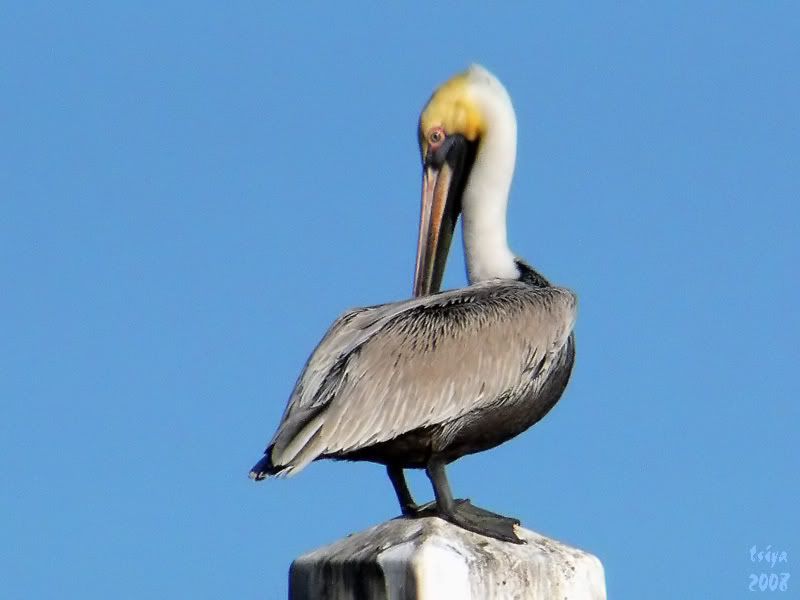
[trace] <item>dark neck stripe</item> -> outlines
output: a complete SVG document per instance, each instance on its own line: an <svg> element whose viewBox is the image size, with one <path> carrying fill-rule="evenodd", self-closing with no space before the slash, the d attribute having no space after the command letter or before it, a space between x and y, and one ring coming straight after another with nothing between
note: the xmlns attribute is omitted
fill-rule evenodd
<svg viewBox="0 0 800 600"><path fill-rule="evenodd" d="M551 287L551 285L547 279L534 269L519 259L515 259L516 266L520 272L519 281L534 287Z"/></svg>

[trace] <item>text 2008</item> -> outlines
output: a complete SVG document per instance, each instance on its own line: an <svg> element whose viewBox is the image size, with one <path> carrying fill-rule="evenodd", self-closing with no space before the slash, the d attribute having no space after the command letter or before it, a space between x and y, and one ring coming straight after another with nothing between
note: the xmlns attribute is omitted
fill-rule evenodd
<svg viewBox="0 0 800 600"><path fill-rule="evenodd" d="M772 573L750 574L750 578L749 591L787 591L788 587L789 573Z"/></svg>

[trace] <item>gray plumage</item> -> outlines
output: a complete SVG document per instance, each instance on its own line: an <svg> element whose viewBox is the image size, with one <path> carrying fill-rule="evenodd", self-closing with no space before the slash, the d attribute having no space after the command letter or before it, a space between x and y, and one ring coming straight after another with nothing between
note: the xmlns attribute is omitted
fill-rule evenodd
<svg viewBox="0 0 800 600"><path fill-rule="evenodd" d="M406 467L421 467L434 455L448 462L464 455L494 447L533 425L555 404L567 382L574 357L572 330L576 314L576 297L567 289L512 280L493 280L421 298L348 311L335 321L306 363L264 459L250 473L254 479L297 471L318 458L367 460Z"/></svg>

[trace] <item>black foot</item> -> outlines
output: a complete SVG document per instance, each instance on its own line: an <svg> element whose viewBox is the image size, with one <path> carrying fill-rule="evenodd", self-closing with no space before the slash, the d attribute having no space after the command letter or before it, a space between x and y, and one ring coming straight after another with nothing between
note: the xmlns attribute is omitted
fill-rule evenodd
<svg viewBox="0 0 800 600"><path fill-rule="evenodd" d="M527 543L522 538L518 537L515 531L515 526L520 524L519 519L506 517L473 505L468 500L460 499L454 501L455 506L451 514L443 513L435 501L418 507L414 514L404 515L412 517L423 517L436 516L469 531L499 540L520 544Z"/></svg>
<svg viewBox="0 0 800 600"><path fill-rule="evenodd" d="M516 525L520 525L520 520L512 517L507 517L479 507L472 505L468 499L458 499L455 501L456 505L456 511L469 515L473 518L480 519L491 519L510 522Z"/></svg>
<svg viewBox="0 0 800 600"><path fill-rule="evenodd" d="M515 533L515 527L521 523L518 519L505 517L472 505L467 499L462 502L457 501L452 515L443 514L439 515L446 520L467 530L489 537L518 544L527 543Z"/></svg>

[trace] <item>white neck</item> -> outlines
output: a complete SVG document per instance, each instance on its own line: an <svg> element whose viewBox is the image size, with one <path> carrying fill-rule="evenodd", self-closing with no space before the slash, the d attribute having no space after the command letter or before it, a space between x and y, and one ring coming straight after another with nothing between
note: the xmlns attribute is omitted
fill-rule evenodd
<svg viewBox="0 0 800 600"><path fill-rule="evenodd" d="M462 221L464 245L469 283L499 278L506 279L517 279L520 274L515 262L515 257L507 244L507 210L508 198L514 170L516 151L516 120L511 102L505 90L493 77L492 85L480 86L475 92L475 98L482 108L486 121L486 130L480 141L476 158L466 183L462 199Z"/></svg>

